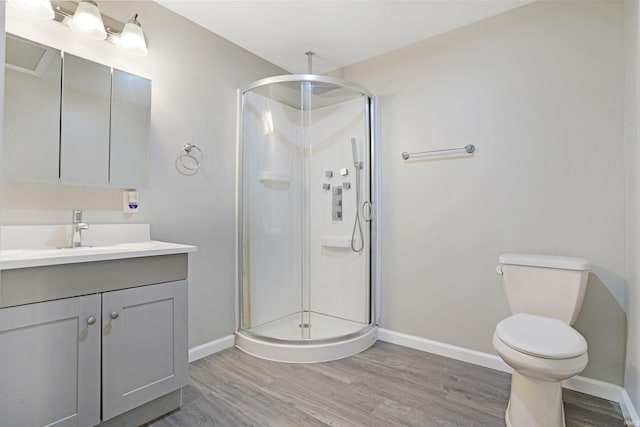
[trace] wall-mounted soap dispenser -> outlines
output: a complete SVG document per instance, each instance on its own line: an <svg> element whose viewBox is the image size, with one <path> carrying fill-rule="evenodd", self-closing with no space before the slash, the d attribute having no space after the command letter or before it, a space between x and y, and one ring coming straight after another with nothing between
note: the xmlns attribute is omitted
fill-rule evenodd
<svg viewBox="0 0 640 427"><path fill-rule="evenodd" d="M139 209L138 194L136 190L125 190L123 193L123 212L128 213L133 213L138 212Z"/></svg>

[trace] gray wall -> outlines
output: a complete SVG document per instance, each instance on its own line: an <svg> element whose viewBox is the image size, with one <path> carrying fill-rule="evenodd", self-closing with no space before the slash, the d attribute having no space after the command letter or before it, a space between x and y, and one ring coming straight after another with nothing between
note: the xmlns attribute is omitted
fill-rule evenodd
<svg viewBox="0 0 640 427"><path fill-rule="evenodd" d="M493 354L491 339L496 323L509 314L501 283L494 270L499 254L510 251L587 257L592 267L585 303L575 326L589 342L590 363L582 375L617 384L623 383L625 347L625 170L623 124L624 75L623 28L623 2L538 2L345 68L341 73L344 78L364 85L381 97L382 206L381 324L384 328ZM460 146L475 143L478 151L472 156L405 162L399 153Z"/></svg>
<svg viewBox="0 0 640 427"><path fill-rule="evenodd" d="M640 165L639 136L639 104L640 76L638 66L638 59L640 55L639 27L640 21L640 8L637 0L625 1L624 17L625 42L625 149L627 190L626 197L626 271L628 295L627 302L628 328L627 354L624 386L636 408L640 408L640 400L639 385L640 379L639 328L639 318L640 294L638 290L639 283L638 276L640 263L639 236L639 230L638 225L640 210L638 205L640 188L638 170Z"/></svg>
<svg viewBox="0 0 640 427"><path fill-rule="evenodd" d="M234 276L234 261L236 89L256 79L284 73L280 69L248 52L184 19L153 2L118 2L100 2L102 12L125 23L137 11L148 41L149 56L140 58L127 55L108 43L85 40L58 23L28 19L7 5L7 30L78 55L147 77L153 81L150 174L149 188L138 192L141 205L139 214L122 214L122 193L117 190L56 185L4 183L1 216L3 224L54 224L70 222L70 211L75 208L86 209L85 220L89 223L133 222L150 223L153 239L197 245L199 252L190 255L189 322L189 346L193 347L232 333L235 327ZM174 165L182 146L187 140L197 145L204 151L204 164L196 176L186 177L178 173Z"/></svg>
<svg viewBox="0 0 640 427"><path fill-rule="evenodd" d="M584 256L594 265L584 308L576 326L589 340L591 361L584 375L610 382L622 384L625 348L625 307L629 306L634 319L628 330L637 333L637 280L629 280L630 271L637 271L637 253L625 262L625 232L637 207L625 206L625 193L637 195L637 187L625 189L623 117L624 95L623 7L621 2L539 2L343 69L343 77L365 85L380 95L382 110L383 217L382 326L393 330L492 353L491 336L496 323L509 314L503 292L493 269L501 251L523 251ZM87 222L150 222L155 239L195 244L200 252L191 256L190 321L190 347L230 334L234 327L233 233L234 211L235 89L262 76L281 74L281 70L151 2L101 2L104 13L124 21L137 11L148 35L150 54L145 58L131 58L106 43L80 40L61 25L46 21L35 27L8 7L8 30L153 79L151 187L140 192L141 212L130 217L121 213L121 193L115 190L47 185L3 183L2 224L39 224L68 222L71 208L84 208ZM462 145L471 142L479 147L474 157L404 163L399 152ZM172 165L185 140L198 144L205 152L205 163L199 174L190 178L179 175ZM637 341L633 339L627 375L630 393L637 399ZM637 171L637 161L627 165L627 173ZM637 145L627 138L627 151Z"/></svg>

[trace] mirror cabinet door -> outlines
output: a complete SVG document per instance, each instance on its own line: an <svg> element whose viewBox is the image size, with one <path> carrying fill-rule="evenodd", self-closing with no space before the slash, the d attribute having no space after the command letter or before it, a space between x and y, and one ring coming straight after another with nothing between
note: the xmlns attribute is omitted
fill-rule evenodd
<svg viewBox="0 0 640 427"><path fill-rule="evenodd" d="M60 160L60 181L69 184L107 186L109 181L109 146L111 71L109 67L65 53L63 61Z"/></svg>
<svg viewBox="0 0 640 427"><path fill-rule="evenodd" d="M54 182L58 182L59 168L60 105L60 87L62 62L60 51L7 33L6 41L5 107L4 112L4 139L2 149L3 178L8 180Z"/></svg>
<svg viewBox="0 0 640 427"><path fill-rule="evenodd" d="M148 172L148 143L150 120L151 98L151 81L135 75L114 69L112 76L111 140L110 173L110 185L115 187L132 188L138 188L147 186Z"/></svg>

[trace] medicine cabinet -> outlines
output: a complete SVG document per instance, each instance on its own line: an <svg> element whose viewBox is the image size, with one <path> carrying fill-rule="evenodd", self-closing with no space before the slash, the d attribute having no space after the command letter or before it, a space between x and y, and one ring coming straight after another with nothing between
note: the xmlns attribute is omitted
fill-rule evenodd
<svg viewBox="0 0 640 427"><path fill-rule="evenodd" d="M6 42L5 110L3 153L3 179L18 181L57 182L68 184L91 186L111 186L123 188L139 188L147 185L148 169L148 142L151 100L151 82L147 79L87 60L7 33Z"/></svg>

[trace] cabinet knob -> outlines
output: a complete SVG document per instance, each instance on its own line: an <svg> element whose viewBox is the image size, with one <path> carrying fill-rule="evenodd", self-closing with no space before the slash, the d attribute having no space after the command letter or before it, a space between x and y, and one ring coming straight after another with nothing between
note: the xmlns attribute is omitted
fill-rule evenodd
<svg viewBox="0 0 640 427"><path fill-rule="evenodd" d="M113 319L117 319L119 317L119 313L117 312L113 312L110 314L110 318Z"/></svg>
<svg viewBox="0 0 640 427"><path fill-rule="evenodd" d="M88 325L92 325L96 323L96 318L92 316L87 319L87 323Z"/></svg>

